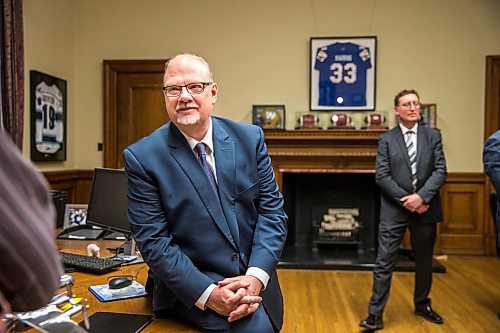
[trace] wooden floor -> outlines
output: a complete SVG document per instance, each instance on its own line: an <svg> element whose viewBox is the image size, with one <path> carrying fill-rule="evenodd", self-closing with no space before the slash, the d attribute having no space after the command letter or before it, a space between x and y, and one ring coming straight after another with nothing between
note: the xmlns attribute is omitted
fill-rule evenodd
<svg viewBox="0 0 500 333"><path fill-rule="evenodd" d="M433 306L443 317L445 321L444 325L432 324L413 314L413 304L412 300L414 279L413 273L394 273L391 294L384 315L385 328L382 332L392 333L433 332L463 333L500 332L500 320L497 314L500 310L500 259L493 257L465 256L449 256L447 260L441 261L447 269L447 273L434 275L433 289L431 295ZM278 272L283 292L285 307L285 323L282 333L301 333L362 332L357 323L367 315L367 303L371 293L372 281L372 273L368 271L298 270L280 269ZM143 332L173 332L190 333L198 331L177 322L167 320L169 323L162 322L161 329L154 323Z"/></svg>
<svg viewBox="0 0 500 333"><path fill-rule="evenodd" d="M445 323L441 325L432 324L413 314L413 295L414 273L394 273L391 293L384 315L385 332L447 332L451 333L470 332L500 332L500 319L497 315L500 310L500 259L493 257L461 256L449 256L447 261L441 261L447 269L446 274L434 274L431 296L434 308L444 319ZM361 319L367 316L367 303L371 294L372 280L372 273L364 271L322 271L300 270L278 270L285 301L285 316L284 333L329 332L361 332L358 324Z"/></svg>

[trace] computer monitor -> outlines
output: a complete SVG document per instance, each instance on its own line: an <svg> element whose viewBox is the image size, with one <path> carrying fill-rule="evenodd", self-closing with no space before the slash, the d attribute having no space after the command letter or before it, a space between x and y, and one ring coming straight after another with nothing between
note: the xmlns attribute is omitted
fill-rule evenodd
<svg viewBox="0 0 500 333"><path fill-rule="evenodd" d="M92 188L87 213L87 218L86 223L100 227L108 231L113 231L123 233L129 244L125 245L124 254L135 255L135 243L132 238L128 220L127 187L127 176L124 170L103 168L94 168Z"/></svg>

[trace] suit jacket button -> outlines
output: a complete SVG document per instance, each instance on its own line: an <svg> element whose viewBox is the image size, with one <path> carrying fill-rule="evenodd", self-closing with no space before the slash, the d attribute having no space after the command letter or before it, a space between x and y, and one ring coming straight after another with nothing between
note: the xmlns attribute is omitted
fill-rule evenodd
<svg viewBox="0 0 500 333"><path fill-rule="evenodd" d="M232 258L233 261L237 261L238 259L238 254L237 253L233 253Z"/></svg>

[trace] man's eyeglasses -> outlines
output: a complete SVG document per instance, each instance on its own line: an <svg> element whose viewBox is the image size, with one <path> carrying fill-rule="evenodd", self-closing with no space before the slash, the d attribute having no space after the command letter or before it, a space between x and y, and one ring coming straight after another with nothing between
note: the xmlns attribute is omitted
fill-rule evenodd
<svg viewBox="0 0 500 333"><path fill-rule="evenodd" d="M171 86L166 86L162 88L164 92L165 95L169 97L176 97L181 95L183 87L184 89L185 87L189 94L193 95L194 94L200 94L204 91L206 86L213 84L213 82L194 82L196 83L192 83L182 86L173 85Z"/></svg>
<svg viewBox="0 0 500 333"><path fill-rule="evenodd" d="M408 109L407 110L411 109L412 106L416 109L420 108L420 103L418 102L406 102L408 103L401 104L398 106L404 109Z"/></svg>

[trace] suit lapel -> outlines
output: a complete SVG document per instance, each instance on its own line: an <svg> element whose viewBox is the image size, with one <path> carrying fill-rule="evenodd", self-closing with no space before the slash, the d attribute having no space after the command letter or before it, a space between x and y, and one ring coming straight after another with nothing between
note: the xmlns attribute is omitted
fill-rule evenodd
<svg viewBox="0 0 500 333"><path fill-rule="evenodd" d="M236 166L235 143L230 141L230 139L227 133L220 124L216 118L212 118L213 122L215 159L221 204L227 223L237 247L239 247L239 232L238 225L235 214L235 203L236 185L235 181L236 173Z"/></svg>
<svg viewBox="0 0 500 333"><path fill-rule="evenodd" d="M212 187L201 166L186 140L180 131L171 123L169 127L169 133L170 153L184 171L186 175L190 180L193 186L206 208L218 227L228 240L236 247L235 242L233 238L220 203L217 197L214 193Z"/></svg>

